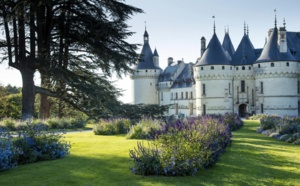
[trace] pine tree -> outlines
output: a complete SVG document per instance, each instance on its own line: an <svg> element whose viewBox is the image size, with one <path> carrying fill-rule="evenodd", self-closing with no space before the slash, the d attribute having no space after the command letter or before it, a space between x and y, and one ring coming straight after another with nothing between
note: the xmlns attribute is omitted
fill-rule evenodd
<svg viewBox="0 0 300 186"><path fill-rule="evenodd" d="M22 76L23 85L22 92L22 120L33 117L34 107L34 99L36 93L41 93L41 97L53 96L79 109L88 114L99 114L99 112L108 113L112 112L118 104L117 97L120 93L108 80L114 70L119 76L130 71L130 66L137 61L137 56L136 51L137 45L128 43L125 40L134 33L127 30L129 26L125 23L131 16L137 13L142 13L141 9L128 5L118 0L8 0L0 2L0 15L2 19L0 25L4 31L6 40L1 41L0 46L3 52L3 61L7 60L10 66L19 70ZM41 75L42 87L35 86L33 79L34 73L38 70ZM96 73L99 68L102 74Z"/></svg>

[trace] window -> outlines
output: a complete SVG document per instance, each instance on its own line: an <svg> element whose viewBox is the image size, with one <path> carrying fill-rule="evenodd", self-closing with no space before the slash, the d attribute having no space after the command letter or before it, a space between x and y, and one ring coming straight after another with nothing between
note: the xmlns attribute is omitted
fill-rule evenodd
<svg viewBox="0 0 300 186"><path fill-rule="evenodd" d="M249 65L249 70L251 70L251 67Z"/></svg>
<svg viewBox="0 0 300 186"><path fill-rule="evenodd" d="M189 107L190 115L193 115L193 103L189 103Z"/></svg>
<svg viewBox="0 0 300 186"><path fill-rule="evenodd" d="M236 70L238 70L238 67L236 67Z"/></svg>
<svg viewBox="0 0 300 186"><path fill-rule="evenodd" d="M286 66L289 66L289 62L288 63L287 61Z"/></svg>
<svg viewBox="0 0 300 186"><path fill-rule="evenodd" d="M190 95L190 99L193 99L193 94L191 90Z"/></svg>
<svg viewBox="0 0 300 186"><path fill-rule="evenodd" d="M152 83L150 83L150 86L152 86Z"/></svg>
<svg viewBox="0 0 300 186"><path fill-rule="evenodd" d="M222 66L222 70L226 69L225 68L225 66Z"/></svg>
<svg viewBox="0 0 300 186"><path fill-rule="evenodd" d="M156 73L156 70L155 71Z"/></svg>
<svg viewBox="0 0 300 186"><path fill-rule="evenodd" d="M260 82L260 93L263 94L263 82Z"/></svg>
<svg viewBox="0 0 300 186"><path fill-rule="evenodd" d="M261 104L261 113L265 112L264 111L263 108L263 104Z"/></svg>
<svg viewBox="0 0 300 186"><path fill-rule="evenodd" d="M147 72L148 72L148 70L144 70Z"/></svg>
<svg viewBox="0 0 300 186"><path fill-rule="evenodd" d="M201 70L203 70L203 67L201 67Z"/></svg>
<svg viewBox="0 0 300 186"><path fill-rule="evenodd" d="M205 87L206 89L205 84L202 84L202 94L205 95L206 93Z"/></svg>
<svg viewBox="0 0 300 186"><path fill-rule="evenodd" d="M229 88L228 86L229 90L228 88L229 91L229 94L231 94L231 83L229 83Z"/></svg>
<svg viewBox="0 0 300 186"><path fill-rule="evenodd" d="M163 101L163 92L161 92L161 101Z"/></svg>
<svg viewBox="0 0 300 186"><path fill-rule="evenodd" d="M298 94L300 94L300 80L299 82L298 80L297 85Z"/></svg>
<svg viewBox="0 0 300 186"><path fill-rule="evenodd" d="M241 92L245 92L245 80L241 80Z"/></svg>
<svg viewBox="0 0 300 186"><path fill-rule="evenodd" d="M245 67L243 65L242 70L245 70Z"/></svg>
<svg viewBox="0 0 300 186"><path fill-rule="evenodd" d="M173 100L173 93L171 93L171 100Z"/></svg>
<svg viewBox="0 0 300 186"><path fill-rule="evenodd" d="M178 114L178 104L176 102L175 107L175 114Z"/></svg>
<svg viewBox="0 0 300 186"><path fill-rule="evenodd" d="M211 70L214 70L214 66L211 66Z"/></svg>
<svg viewBox="0 0 300 186"><path fill-rule="evenodd" d="M188 92L186 92L186 99L188 99Z"/></svg>
<svg viewBox="0 0 300 186"><path fill-rule="evenodd" d="M177 101L178 97L178 93L175 93L175 98Z"/></svg>
<svg viewBox="0 0 300 186"><path fill-rule="evenodd" d="M232 67L230 67L230 70L232 70Z"/></svg>
<svg viewBox="0 0 300 186"><path fill-rule="evenodd" d="M271 67L274 67L274 63L271 63Z"/></svg>
<svg viewBox="0 0 300 186"><path fill-rule="evenodd" d="M183 99L183 92L181 92L181 99Z"/></svg>
<svg viewBox="0 0 300 186"><path fill-rule="evenodd" d="M258 64L258 68L260 68L260 64Z"/></svg>
<svg viewBox="0 0 300 186"><path fill-rule="evenodd" d="M206 105L204 103L203 108L203 115L206 115Z"/></svg>

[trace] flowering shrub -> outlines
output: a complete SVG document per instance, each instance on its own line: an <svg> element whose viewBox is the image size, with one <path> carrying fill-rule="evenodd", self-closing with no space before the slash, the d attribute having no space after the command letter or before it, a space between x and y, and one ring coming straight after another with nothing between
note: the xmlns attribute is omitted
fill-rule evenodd
<svg viewBox="0 0 300 186"><path fill-rule="evenodd" d="M243 126L243 122L240 118L238 114L234 113L227 113L223 116L220 116L220 118L224 123L229 125L231 131L234 131L239 129Z"/></svg>
<svg viewBox="0 0 300 186"><path fill-rule="evenodd" d="M151 151L149 150L146 152L154 152L159 154L157 155L145 155L141 156L149 158L139 158L138 160L132 156L133 162L132 172L136 174L141 174L138 168L142 163L146 170L143 170L143 173L160 174L172 176L195 175L199 170L207 168L215 164L219 157L231 143L231 133L229 126L210 116L206 116L196 120L194 119L184 120L186 121L179 120L165 124L160 130L151 130L151 137L153 140L153 144L158 150L155 149ZM154 164L148 161L152 158L153 159L159 158L159 165L156 160Z"/></svg>
<svg viewBox="0 0 300 186"><path fill-rule="evenodd" d="M63 157L70 153L69 150L71 147L70 143L64 141L61 134L49 133L41 132L45 130L45 126L32 124L27 123L27 125L22 131L18 131L18 137L12 138L8 132L0 129L0 171L17 165L18 164L23 164L30 163L43 160L52 160Z"/></svg>
<svg viewBox="0 0 300 186"><path fill-rule="evenodd" d="M286 116L282 118L277 116L269 116L265 115L260 119L261 123L257 130L258 133L261 133L268 136L276 138L289 143L298 144L298 142L297 142L300 138L300 117L292 116Z"/></svg>
<svg viewBox="0 0 300 186"><path fill-rule="evenodd" d="M47 126L47 129L62 129L77 128L81 128L85 127L85 122L82 120L78 120L74 118L61 118L63 119L55 118L50 118L46 120L34 119L31 121L31 125ZM16 120L9 118L4 118L4 119L0 121L0 128L3 128L8 129L12 131L18 130L22 130L27 127L26 122L22 122L18 120Z"/></svg>
<svg viewBox="0 0 300 186"><path fill-rule="evenodd" d="M163 122L159 120L155 119L147 118L143 118L135 125L131 126L126 138L129 139L145 139L150 137L152 131L156 131L162 128Z"/></svg>
<svg viewBox="0 0 300 186"><path fill-rule="evenodd" d="M122 134L126 134L129 129L130 125L131 127L131 122L129 119L125 118L118 118L114 119L102 119L94 126L93 130L96 135L105 135Z"/></svg>

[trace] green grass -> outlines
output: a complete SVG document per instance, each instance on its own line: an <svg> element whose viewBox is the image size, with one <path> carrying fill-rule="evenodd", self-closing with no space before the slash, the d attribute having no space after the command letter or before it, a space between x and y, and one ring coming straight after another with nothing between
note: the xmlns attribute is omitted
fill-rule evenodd
<svg viewBox="0 0 300 186"><path fill-rule="evenodd" d="M300 185L300 146L290 144L256 133L256 128L259 121L246 121L243 128L233 133L233 142L232 147L228 148L215 166L205 171L199 172L197 176L181 177L164 177L158 176L144 177L131 174L129 168L130 164L129 159L129 149L133 149L136 145L137 140L125 140L125 135L109 136L96 136L92 132L67 134L65 135L67 140L71 141L72 145L71 154L65 158L53 161L47 161L24 165L0 173L0 185Z"/></svg>

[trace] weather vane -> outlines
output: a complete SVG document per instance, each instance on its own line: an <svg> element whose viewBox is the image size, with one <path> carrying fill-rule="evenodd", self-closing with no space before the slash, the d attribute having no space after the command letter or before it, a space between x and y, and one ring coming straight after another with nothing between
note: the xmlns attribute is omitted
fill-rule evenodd
<svg viewBox="0 0 300 186"><path fill-rule="evenodd" d="M274 10L275 14L275 27L277 26L277 17L276 16L277 16L276 12L277 13L276 7Z"/></svg>
<svg viewBox="0 0 300 186"><path fill-rule="evenodd" d="M214 25L213 30L214 28L214 34L215 32L215 15L212 16L212 17L214 20Z"/></svg>

